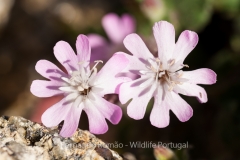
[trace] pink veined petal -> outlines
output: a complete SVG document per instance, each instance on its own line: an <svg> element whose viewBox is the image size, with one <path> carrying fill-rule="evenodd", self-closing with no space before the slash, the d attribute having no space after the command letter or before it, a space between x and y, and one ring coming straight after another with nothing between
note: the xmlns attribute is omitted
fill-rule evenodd
<svg viewBox="0 0 240 160"><path fill-rule="evenodd" d="M108 81L115 80L117 74L121 72L127 66L129 61L128 60L125 55L127 54L120 52L118 52L114 54L109 60L102 68L97 74L95 79L94 81L94 85L97 86L103 84L103 85Z"/></svg>
<svg viewBox="0 0 240 160"><path fill-rule="evenodd" d="M166 96L165 96L166 98L164 100L166 104L173 112L181 122L183 122L187 121L192 117L193 113L193 111L190 105L184 100L176 93L172 91L171 92L167 92Z"/></svg>
<svg viewBox="0 0 240 160"><path fill-rule="evenodd" d="M196 33L192 31L186 30L184 31L183 31L179 37L179 38L175 46L173 53L173 58L177 61L181 60L179 61L183 62L189 53L194 49L198 42L198 37L197 33Z"/></svg>
<svg viewBox="0 0 240 160"><path fill-rule="evenodd" d="M57 81L52 81L38 80L34 80L31 85L30 90L32 94L38 97L50 97L56 95L63 94L63 91L62 91L57 88L61 87L62 83L63 82Z"/></svg>
<svg viewBox="0 0 240 160"><path fill-rule="evenodd" d="M101 114L113 124L118 124L121 119L122 115L122 111L120 107L107 101L101 97L97 95L93 94L91 95L93 96L95 100L93 101L92 102L96 108L97 108L100 113L101 111Z"/></svg>
<svg viewBox="0 0 240 160"><path fill-rule="evenodd" d="M89 66L90 60L91 50L89 41L87 37L88 36L86 36L82 34L81 34L77 37L76 44L77 52L78 62L84 62L83 66L85 67Z"/></svg>
<svg viewBox="0 0 240 160"><path fill-rule="evenodd" d="M172 58L172 53L175 46L175 30L173 25L168 22L164 21L156 22L153 28L153 33L156 40L156 41L158 48L158 56L161 61L162 61L163 65L164 68L167 64L166 64L169 59Z"/></svg>
<svg viewBox="0 0 240 160"><path fill-rule="evenodd" d="M175 86L174 91L177 91L175 92L180 93L187 96L192 96L197 97L198 101L201 103L206 103L207 101L208 100L206 91L201 87L195 84L185 83L181 84L183 85L179 85Z"/></svg>
<svg viewBox="0 0 240 160"><path fill-rule="evenodd" d="M107 42L104 37L101 36L97 34L91 34L87 35L87 36L90 43L91 48L95 48L105 45L107 45Z"/></svg>
<svg viewBox="0 0 240 160"><path fill-rule="evenodd" d="M59 81L61 77L67 77L67 74L66 74L61 70L54 64L49 61L45 60L39 60L36 65L35 67L36 71L44 77L50 79L54 80L55 79L59 79Z"/></svg>
<svg viewBox="0 0 240 160"><path fill-rule="evenodd" d="M125 82L131 81L131 79L127 77L116 77L118 78L113 78L109 80L107 80L103 83L96 85L94 86L101 88L103 88L103 90L101 91L98 92L102 94L102 95L109 94L119 94L119 89L121 84Z"/></svg>
<svg viewBox="0 0 240 160"><path fill-rule="evenodd" d="M153 92L155 91L156 87L156 85L153 85L148 87L151 87L149 91L146 93L142 95L135 97L133 97L132 101L130 103L127 108L127 113L129 116L130 117L137 120L142 119L144 116L148 103L153 96Z"/></svg>
<svg viewBox="0 0 240 160"><path fill-rule="evenodd" d="M128 80L134 80L139 78L139 75L129 72L125 73L127 72L122 72L124 73L119 73L118 76L121 77L126 77L130 79Z"/></svg>
<svg viewBox="0 0 240 160"><path fill-rule="evenodd" d="M123 35L123 38L129 34L130 34L134 32L135 32L136 27L135 20L131 15L127 14L123 14L122 17L122 30L123 30L125 35Z"/></svg>
<svg viewBox="0 0 240 160"><path fill-rule="evenodd" d="M71 110L71 105L73 104L69 103L66 103L66 101L63 97L63 99L46 110L43 114L41 118L42 123L47 127L52 127L57 126L60 122L64 120L69 110L70 108Z"/></svg>
<svg viewBox="0 0 240 160"><path fill-rule="evenodd" d="M147 65L143 62L138 59L140 58L137 58L137 57L126 54L125 55L129 62L127 66L122 72L129 72L135 74L139 74L139 70L150 70L145 66Z"/></svg>
<svg viewBox="0 0 240 160"><path fill-rule="evenodd" d="M115 43L121 43L124 37L125 36L126 36L122 30L124 29L124 27L122 23L122 21L120 17L114 13L110 13L106 15L105 15L102 20L102 25L105 30L105 31L110 39Z"/></svg>
<svg viewBox="0 0 240 160"><path fill-rule="evenodd" d="M98 134L103 134L108 131L108 126L104 117L96 108L87 98L84 102L84 104L85 108L83 109L86 113L88 117L89 123L89 129L91 133Z"/></svg>
<svg viewBox="0 0 240 160"><path fill-rule="evenodd" d="M152 125L157 127L159 128L163 128L169 125L170 118L169 113L169 107L166 103L166 101L162 101L162 93L157 94L159 95L154 96L154 105L150 115L150 120ZM161 92L162 92L162 90L158 90Z"/></svg>
<svg viewBox="0 0 240 160"><path fill-rule="evenodd" d="M124 104L129 100L132 98L137 97L142 90L144 89L139 87L138 87L142 82L146 81L146 78L141 78L128 82L121 84L119 91L119 99L122 104Z"/></svg>
<svg viewBox="0 0 240 160"><path fill-rule="evenodd" d="M60 132L60 135L64 137L70 137L74 134L78 127L79 121L83 106L83 103L82 103L78 106L74 106L72 105L67 114L65 119L64 120L64 124Z"/></svg>
<svg viewBox="0 0 240 160"><path fill-rule="evenodd" d="M201 68L203 69L199 69L191 71L184 71L183 74L182 78L184 78L188 79L188 83L199 84L212 84L216 83L216 76L217 76L215 72L210 69L206 68Z"/></svg>
<svg viewBox="0 0 240 160"><path fill-rule="evenodd" d="M112 53L109 53L109 47L111 47L105 39L105 38L99 35L95 34L89 34L88 37L92 50L91 54L91 58L90 61L93 62L97 60L101 60L106 61L112 56Z"/></svg>
<svg viewBox="0 0 240 160"><path fill-rule="evenodd" d="M78 65L77 56L74 52L70 45L67 42L63 41L59 41L54 47L54 54L57 59L65 68L68 72L71 71L76 70L78 69Z"/></svg>
<svg viewBox="0 0 240 160"><path fill-rule="evenodd" d="M123 42L125 46L135 57L140 58L146 60L150 58L154 58L153 56L143 41L137 34L133 33L125 37L125 40L124 38Z"/></svg>

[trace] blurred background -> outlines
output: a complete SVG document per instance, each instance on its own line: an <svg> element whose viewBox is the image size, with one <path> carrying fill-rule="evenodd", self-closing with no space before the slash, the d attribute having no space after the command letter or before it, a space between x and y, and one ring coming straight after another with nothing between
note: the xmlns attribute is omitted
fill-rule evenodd
<svg viewBox="0 0 240 160"><path fill-rule="evenodd" d="M140 141L184 143L188 142L189 148L178 151L173 149L180 159L209 160L219 160L240 159L240 96L239 92L240 88L240 0L114 0L7 0L0 0L0 115L18 115L39 122L42 113L62 97L44 98L38 98L32 95L29 90L32 80L37 79L44 79L35 70L35 65L38 60L45 59L51 61L61 67L53 55L53 46L60 40L67 41L75 50L75 42L78 35L83 34L94 36L102 39L101 43L92 41L93 52L100 52L98 56L103 57L107 60L115 51L126 51L121 42L115 40L108 32L107 27L102 25L102 18L109 13L114 13L120 16L127 14L131 15L132 28L129 32L135 32L141 35L151 51L156 54L156 45L152 36L152 27L155 21L166 20L174 24L177 38L184 29L193 30L199 34L199 43L184 62L190 66L189 70L201 68L210 68L217 73L217 83L210 86L204 86L208 94L208 103L200 104L195 98L181 96L193 107L194 115L190 120L184 123L180 122L174 114L170 114L170 125L163 129L156 128L150 124L149 115L152 107L150 102L144 119L136 121L128 117L126 113L126 107L122 105L124 114L122 119L118 125L109 124L109 130L106 134L97 136L106 142L128 144L132 142ZM141 160L150 160L154 159L153 149L131 148L130 146L115 149L119 154ZM83 112L80 122L80 129L88 129L88 123L87 116ZM118 103L117 96L109 95L107 99ZM119 30L126 30L125 26L120 26Z"/></svg>

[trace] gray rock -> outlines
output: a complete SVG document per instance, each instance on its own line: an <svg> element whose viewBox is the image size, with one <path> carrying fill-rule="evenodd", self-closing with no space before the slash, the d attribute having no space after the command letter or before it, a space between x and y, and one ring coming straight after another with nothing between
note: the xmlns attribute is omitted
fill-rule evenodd
<svg viewBox="0 0 240 160"><path fill-rule="evenodd" d="M48 128L40 124L32 122L21 117L14 116L10 117L2 116L0 119L0 160L66 160L117 160L122 160L122 158L115 152L108 148L108 147L104 142L97 138L89 132L78 129L72 137L68 138L64 138L59 135L59 126L50 128Z"/></svg>

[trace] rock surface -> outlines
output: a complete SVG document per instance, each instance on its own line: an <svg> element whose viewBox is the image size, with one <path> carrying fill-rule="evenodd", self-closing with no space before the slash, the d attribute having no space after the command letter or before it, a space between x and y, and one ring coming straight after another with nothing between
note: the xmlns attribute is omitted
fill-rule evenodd
<svg viewBox="0 0 240 160"><path fill-rule="evenodd" d="M14 116L10 117L2 116L0 119L0 160L59 160L57 159L66 160L104 160L122 160L122 158L115 152L109 149L107 145L99 139L87 131L83 131L78 129L72 137L68 138L64 138L59 135L59 127L47 128L41 124L35 123L21 117L16 117Z"/></svg>

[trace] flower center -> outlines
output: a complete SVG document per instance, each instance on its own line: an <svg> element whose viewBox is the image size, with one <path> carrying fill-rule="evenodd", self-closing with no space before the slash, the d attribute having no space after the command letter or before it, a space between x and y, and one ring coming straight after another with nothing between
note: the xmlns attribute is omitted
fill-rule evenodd
<svg viewBox="0 0 240 160"><path fill-rule="evenodd" d="M90 71L87 67L80 66L80 69L76 71L70 71L71 78L61 77L62 80L66 82L67 82L67 86L64 87L60 87L59 89L66 92L75 92L77 91L79 95L81 95L85 97L88 95L92 88L90 84L90 81L96 76L97 72L97 71L96 67L98 63L103 62L101 61L95 61L96 63ZM80 62L79 61L79 65L81 65L84 63Z"/></svg>
<svg viewBox="0 0 240 160"><path fill-rule="evenodd" d="M156 74L156 78L157 78L159 82L168 81L170 80L170 73L166 70L162 71L160 71Z"/></svg>
<svg viewBox="0 0 240 160"><path fill-rule="evenodd" d="M80 94L85 96L88 95L89 91L90 93L91 87L88 89L84 89L84 90L80 92Z"/></svg>
<svg viewBox="0 0 240 160"><path fill-rule="evenodd" d="M169 91L172 91L175 85L180 84L181 84L187 80L185 79L180 77L184 74L183 73L181 70L178 70L173 72L168 69L170 68L175 64L175 60L173 59L168 61L167 66L163 67L163 65L159 58L154 58L156 59L149 59L148 61L150 65L145 66L151 71L139 71L143 74L148 73L146 72L151 72L155 74L154 77L156 82L157 82L161 85L167 84L168 86ZM186 65L182 65L187 67L189 67ZM166 69L163 69L164 68Z"/></svg>

